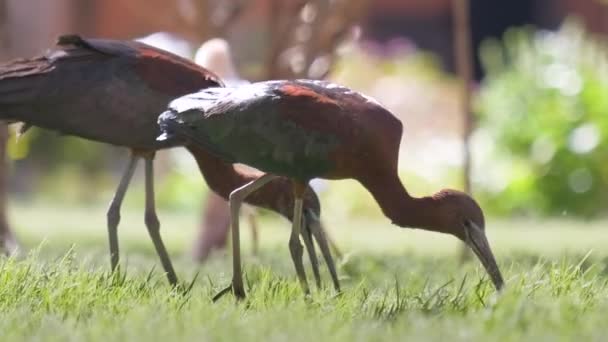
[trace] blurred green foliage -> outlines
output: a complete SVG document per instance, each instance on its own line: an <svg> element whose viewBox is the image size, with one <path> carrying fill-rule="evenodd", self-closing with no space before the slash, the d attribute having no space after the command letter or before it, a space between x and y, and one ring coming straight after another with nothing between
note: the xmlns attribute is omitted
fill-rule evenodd
<svg viewBox="0 0 608 342"><path fill-rule="evenodd" d="M8 143L8 156L15 161L11 164L11 185L10 189L25 196L32 196L47 195L52 198L58 195L64 200L80 203L95 203L99 198L98 194L106 188L111 181L109 172L114 163L110 161L126 159L126 151L122 154L116 153L117 149L108 145L94 142L72 136L66 136L59 133L34 127L16 140L14 131Z"/></svg>
<svg viewBox="0 0 608 342"><path fill-rule="evenodd" d="M558 32L536 31L530 27L510 29L501 41L487 41L480 51L487 73L479 95L477 110L480 114L480 130L491 138L491 155L479 172L496 172L494 165L501 164L507 168L500 186L496 186L491 191L485 186L483 198L489 208L499 213L571 214L578 216L593 216L604 212L608 206L608 49L605 42L587 33L576 20L566 21Z"/></svg>
<svg viewBox="0 0 608 342"><path fill-rule="evenodd" d="M17 139L13 129L8 144L8 153L13 162L11 166L11 190L15 191L22 198L52 201L59 198L62 203L89 205L109 202L127 165L129 154L128 149L88 140L35 127ZM188 209L199 208L202 195L208 190L196 167L189 165L184 169L181 165L172 165L176 162L171 157L158 160L155 174L160 181L155 182L156 201L159 206L172 209ZM144 167L141 159L125 199L125 205L143 207L145 200L143 179ZM162 168L163 161L170 163L169 167ZM189 164L194 164L193 159L188 156ZM176 153L186 153L182 150Z"/></svg>

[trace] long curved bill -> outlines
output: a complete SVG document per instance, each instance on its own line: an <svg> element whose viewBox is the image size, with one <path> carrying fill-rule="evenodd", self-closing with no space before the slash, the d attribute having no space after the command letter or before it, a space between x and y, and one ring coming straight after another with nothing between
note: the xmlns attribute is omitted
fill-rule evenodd
<svg viewBox="0 0 608 342"><path fill-rule="evenodd" d="M484 230L478 227L474 223L470 223L472 227L465 227L466 235L466 243L478 257L491 278L497 290L503 289L504 281L488 242Z"/></svg>

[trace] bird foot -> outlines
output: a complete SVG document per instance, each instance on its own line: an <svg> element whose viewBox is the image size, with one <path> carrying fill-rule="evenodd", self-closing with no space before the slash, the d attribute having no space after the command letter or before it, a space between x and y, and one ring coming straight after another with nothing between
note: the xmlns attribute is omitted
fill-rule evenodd
<svg viewBox="0 0 608 342"><path fill-rule="evenodd" d="M246 297L245 293L243 289L237 289L233 286L232 282L229 286L223 289L219 292L212 298L212 302L215 302L229 292L232 291L235 296L237 300L241 300L245 298Z"/></svg>

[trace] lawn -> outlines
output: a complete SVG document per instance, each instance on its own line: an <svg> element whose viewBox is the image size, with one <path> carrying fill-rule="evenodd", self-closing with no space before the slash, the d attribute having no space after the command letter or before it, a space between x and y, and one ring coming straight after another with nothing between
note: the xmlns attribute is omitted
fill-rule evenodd
<svg viewBox="0 0 608 342"><path fill-rule="evenodd" d="M339 266L344 292L338 297L330 287L328 273L324 272L327 288L313 291L311 298L304 298L296 281L287 249L288 224L269 215L260 221L262 245L261 255L252 256L248 244L248 228L243 226L243 245L248 299L238 304L229 295L214 304L210 298L230 280L230 257L225 253L217 253L208 264L200 266L189 260L188 253L195 231L198 213L160 211L162 231L184 285L178 290L170 289L161 273L143 224L143 215L138 208L125 208L119 229L123 268L120 274L109 274L103 205L87 208L51 207L46 205L12 205L11 213L19 237L29 252L17 258L0 260L0 341L173 341L184 340L207 341L296 341L483 340L518 341L523 340L606 340L608 310L608 221L583 222L565 219L549 221L514 220L510 221L488 220L488 233L507 283L507 290L497 295L476 260L460 264L457 257L459 246L453 238L422 232L397 229L384 220L334 216L326 224L346 255Z"/></svg>

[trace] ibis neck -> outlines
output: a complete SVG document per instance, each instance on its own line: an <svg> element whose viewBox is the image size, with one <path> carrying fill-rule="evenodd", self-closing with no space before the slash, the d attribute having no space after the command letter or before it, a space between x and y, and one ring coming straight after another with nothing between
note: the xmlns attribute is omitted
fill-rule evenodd
<svg viewBox="0 0 608 342"><path fill-rule="evenodd" d="M263 173L256 171L251 171L239 169L232 164L227 163L203 149L192 145L186 147L195 158L201 172L210 189L225 199L228 199L231 192L240 187L260 177ZM246 197L245 201L250 204L269 209L278 213L290 220L293 216L293 209L294 199L292 182L287 178L283 177L279 177ZM307 191L304 198L304 208L310 209L319 216L320 213L320 207L318 199L313 191Z"/></svg>
<svg viewBox="0 0 608 342"><path fill-rule="evenodd" d="M261 175L252 173L250 174L236 170L234 165L225 162L219 158L198 147L190 145L186 147L195 159L202 174L210 189L227 200L233 190L259 177Z"/></svg>
<svg viewBox="0 0 608 342"><path fill-rule="evenodd" d="M440 231L441 224L439 220L440 216L437 212L437 202L431 197L423 197L419 198L413 197L406 190L395 172L394 174L386 177L376 177L359 180L362 184L372 195L386 216L395 224L402 227L417 228L434 231Z"/></svg>

